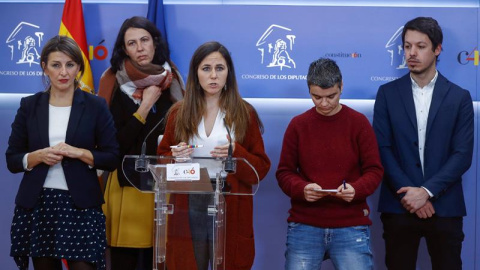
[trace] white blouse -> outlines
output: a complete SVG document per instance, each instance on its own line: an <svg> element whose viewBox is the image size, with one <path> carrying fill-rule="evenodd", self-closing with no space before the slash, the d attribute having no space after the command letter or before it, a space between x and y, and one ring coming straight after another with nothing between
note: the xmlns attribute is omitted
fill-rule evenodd
<svg viewBox="0 0 480 270"><path fill-rule="evenodd" d="M50 146L54 146L61 142L65 142L67 128L71 110L71 106L65 107L58 107L49 105L49 142ZM43 186L45 188L52 188L64 190L68 190L66 180L61 162L49 167L46 179Z"/></svg>
<svg viewBox="0 0 480 270"><path fill-rule="evenodd" d="M211 157L210 153L216 146L223 145L228 143L228 134L224 122L225 113L219 110L217 114L213 128L209 136L206 134L204 118L202 117L201 121L198 127L198 135L191 139L188 143L198 145L204 145L200 148L195 148L192 157ZM215 178L218 170L222 165L221 161L211 160L203 160L201 163L201 167L206 167L209 173L210 178ZM230 131L232 138L232 145L235 140L234 130L234 126Z"/></svg>

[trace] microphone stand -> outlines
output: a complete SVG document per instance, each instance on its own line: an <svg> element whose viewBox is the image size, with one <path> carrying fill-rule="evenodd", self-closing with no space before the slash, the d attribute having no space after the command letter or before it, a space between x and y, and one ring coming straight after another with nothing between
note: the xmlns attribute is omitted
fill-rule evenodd
<svg viewBox="0 0 480 270"><path fill-rule="evenodd" d="M228 173L235 173L236 171L236 160L233 160L233 156L232 158L233 152L232 139L231 135L230 130L226 122L225 118L223 118L223 121L228 135L230 139L229 142L228 155L226 159L224 161L224 171Z"/></svg>
<svg viewBox="0 0 480 270"><path fill-rule="evenodd" d="M159 125L161 123L165 120L164 119L163 117L150 131L146 136L142 144L141 153L139 157L135 160L135 171L140 172L147 172L149 171L148 167L149 163L149 159L147 158L146 157L146 141L149 136Z"/></svg>

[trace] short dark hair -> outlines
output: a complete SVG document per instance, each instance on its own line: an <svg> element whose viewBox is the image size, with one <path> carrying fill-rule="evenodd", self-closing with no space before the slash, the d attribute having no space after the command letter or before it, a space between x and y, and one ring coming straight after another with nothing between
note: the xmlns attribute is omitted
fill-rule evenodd
<svg viewBox="0 0 480 270"><path fill-rule="evenodd" d="M430 40L432 44L432 50L434 51L443 41L443 35L442 30L437 21L430 17L418 17L411 20L406 23L403 29L402 36L402 43L404 46L406 32L409 30L417 31L427 35Z"/></svg>
<svg viewBox="0 0 480 270"><path fill-rule="evenodd" d="M48 62L49 55L54 52L61 52L70 57L79 67L79 71L80 75L75 81L74 87L77 88L82 77L85 69L85 65L83 57L82 52L77 43L71 38L67 36L57 35L50 39L45 45L42 50L40 58L40 62L42 63L42 70L44 71L44 65L47 66ZM50 87L49 83L46 83L45 76L44 74L43 80L48 89Z"/></svg>
<svg viewBox="0 0 480 270"><path fill-rule="evenodd" d="M155 24L148 20L147 18L139 16L135 16L125 20L120 29L115 42L110 61L112 71L116 72L120 69L123 62L128 57L125 52L125 42L124 40L126 31L130 28L138 28L143 29L150 33L152 37L155 47L155 53L153 58L152 63L156 64L161 65L165 62L171 64L170 59L170 53L167 42L163 39L161 33L155 25Z"/></svg>
<svg viewBox="0 0 480 270"><path fill-rule="evenodd" d="M342 80L342 75L340 70L338 66L335 61L327 58L321 58L311 63L308 71L307 78L307 83L309 87L313 85L319 86L323 89L331 88L337 85L341 88Z"/></svg>

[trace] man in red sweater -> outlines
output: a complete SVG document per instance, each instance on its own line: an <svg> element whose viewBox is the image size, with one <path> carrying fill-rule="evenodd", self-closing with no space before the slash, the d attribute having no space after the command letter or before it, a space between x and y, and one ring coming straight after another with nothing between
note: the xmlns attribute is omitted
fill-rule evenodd
<svg viewBox="0 0 480 270"><path fill-rule="evenodd" d="M287 248L285 269L291 270L302 269L320 269L324 258L330 258L336 269L346 270L351 269L359 270L373 269L372 253L370 249L370 230L369 207L365 199L374 192L382 179L383 171L379 155L375 134L367 118L362 114L338 102L343 89L342 74L334 60L321 58L310 65L307 78L310 95L315 107L293 118L285 133L281 155L276 175L280 187L291 199L290 215L288 219Z"/></svg>

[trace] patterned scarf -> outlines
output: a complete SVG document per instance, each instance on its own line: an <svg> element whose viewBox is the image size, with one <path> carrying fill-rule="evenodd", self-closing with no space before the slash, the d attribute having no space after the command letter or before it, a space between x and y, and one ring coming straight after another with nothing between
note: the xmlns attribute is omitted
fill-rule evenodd
<svg viewBox="0 0 480 270"><path fill-rule="evenodd" d="M150 64L143 66L139 66L134 62L127 58L122 65L120 70L116 74L116 78L122 92L126 94L137 104L141 104L144 89L152 85L162 85L162 91L170 88L171 97L173 102L180 100L183 98L182 82L179 82L177 74L173 74L170 66L166 61L162 66L154 64ZM172 80L174 75L177 80Z"/></svg>

